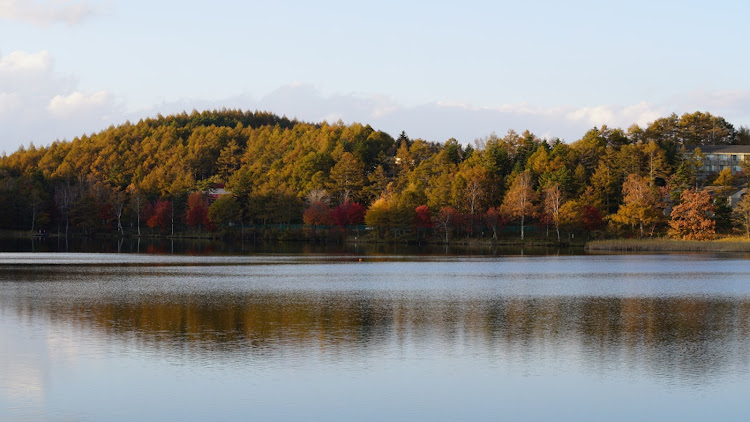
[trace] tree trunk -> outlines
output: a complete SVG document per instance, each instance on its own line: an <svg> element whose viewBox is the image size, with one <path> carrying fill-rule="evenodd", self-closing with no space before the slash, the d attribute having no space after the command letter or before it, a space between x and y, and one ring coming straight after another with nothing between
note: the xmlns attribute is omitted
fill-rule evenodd
<svg viewBox="0 0 750 422"><path fill-rule="evenodd" d="M141 235L140 220L140 199L139 197L135 197L137 198L136 205L137 226L137 232L139 236Z"/></svg>
<svg viewBox="0 0 750 422"><path fill-rule="evenodd" d="M117 218L117 226L119 231L122 237L124 235L124 231L122 226L121 221L122 208L121 207L118 211Z"/></svg>
<svg viewBox="0 0 750 422"><path fill-rule="evenodd" d="M639 238L643 238L643 234L644 232L643 227L643 223L642 219L639 223L639 231L640 235Z"/></svg>

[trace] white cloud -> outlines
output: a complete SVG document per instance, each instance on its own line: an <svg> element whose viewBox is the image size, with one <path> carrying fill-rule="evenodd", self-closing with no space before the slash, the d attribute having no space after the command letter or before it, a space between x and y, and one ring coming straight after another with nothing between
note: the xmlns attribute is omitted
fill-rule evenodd
<svg viewBox="0 0 750 422"><path fill-rule="evenodd" d="M76 91L68 95L57 95L49 101L47 108L52 115L58 118L68 118L72 116L91 113L104 108L108 108L113 102L113 98L111 94L105 91L101 91L88 95Z"/></svg>
<svg viewBox="0 0 750 422"><path fill-rule="evenodd" d="M679 114L695 110L682 102L671 107L645 102L629 105L596 105L588 107L557 106L541 107L528 104L503 104L491 107L481 107L459 102L437 102L405 107L390 97L362 94L342 94L324 95L313 85L296 83L281 87L259 99L244 95L220 101L185 101L163 104L149 110L142 110L130 116L131 120L158 113L167 114L196 109L219 109L223 107L265 110L311 122L342 120L346 123L358 122L367 124L396 136L403 130L410 136L423 138L434 141L443 141L454 137L465 144L493 133L503 134L512 129L519 132L527 129L539 136L549 138L558 137L569 142L577 140L588 130L595 126L621 127L625 129L634 123L644 126L658 118L670 114L674 108Z"/></svg>
<svg viewBox="0 0 750 422"><path fill-rule="evenodd" d="M113 122L122 122L124 118L119 105L112 94L105 91L86 93L78 89L73 78L62 75L54 69L54 58L45 51L34 53L16 51L0 57L0 127L4 128L0 141L0 151L14 152L19 146L33 142L38 145L46 145L56 139L69 139L87 132L98 131L108 126Z"/></svg>
<svg viewBox="0 0 750 422"><path fill-rule="evenodd" d="M646 102L642 102L637 104L626 106L599 106L578 108L567 113L565 117L570 120L575 121L585 122L592 126L599 126L606 125L612 127L619 127L626 128L633 124L646 125L655 120L667 114L662 108Z"/></svg>
<svg viewBox="0 0 750 422"><path fill-rule="evenodd" d="M601 106L595 107L586 107L577 109L567 113L565 117L573 121L585 121L592 125L600 125L613 121L613 114L607 107Z"/></svg>
<svg viewBox="0 0 750 422"><path fill-rule="evenodd" d="M5 75L11 75L16 73L39 72L49 71L53 64L51 55L46 51L43 50L37 53L30 53L23 51L15 51L5 56L0 58L0 76Z"/></svg>
<svg viewBox="0 0 750 422"><path fill-rule="evenodd" d="M313 85L297 83L281 87L259 99L243 95L221 101L182 101L162 104L148 110L141 110L129 116L131 120L160 113L167 114L199 109L239 108L249 110L265 110L311 122L334 122L340 119L346 123L359 122L387 132L396 137L403 130L410 136L436 141L444 141L453 137L466 144L494 132L503 134L511 129L522 131L527 129L541 137L559 137L568 141L575 141L593 126L627 127L633 123L645 124L663 115L657 107L648 103L642 103L629 106L600 106L577 108L568 106L540 107L527 104L504 104L492 107L480 107L465 103L447 102L436 102L413 106L403 106L394 99L385 96L361 94L341 94L325 95Z"/></svg>
<svg viewBox="0 0 750 422"><path fill-rule="evenodd" d="M57 23L66 23L70 25L78 24L87 18L97 13L99 10L88 1L50 0L45 1L25 0L0 0L0 18L25 22L40 26L48 26Z"/></svg>
<svg viewBox="0 0 750 422"><path fill-rule="evenodd" d="M13 109L18 107L19 103L17 94L0 92L0 113L8 112Z"/></svg>
<svg viewBox="0 0 750 422"><path fill-rule="evenodd" d="M628 105L594 105L586 107L561 106L543 107L526 104L503 104L491 107L480 107L464 103L435 102L414 106L404 106L393 98L359 93L325 95L313 85L297 83L281 87L260 98L245 94L219 100L188 99L156 105L150 108L124 113L122 106L110 92L102 91L91 93L81 92L69 78L61 77L54 69L52 57L43 52L34 55L20 52L0 58L0 124L4 129L5 150L11 152L21 144L33 141L38 145L47 144L55 139L68 138L104 129L111 124L120 124L127 119L134 121L160 113L166 115L184 111L229 108L267 111L309 122L359 122L387 132L396 137L403 130L410 136L435 141L445 141L453 136L464 144L493 133L503 134L512 129L519 132L527 129L541 137L558 137L569 142L577 140L590 128L604 125L625 129L634 123L644 126L657 119L673 112L680 114L697 110L707 110L723 116L736 126L750 123L750 93L742 92L692 93L665 103L642 102ZM36 76L18 79L20 72L10 71L23 67L37 70ZM3 84L14 77L23 83Z"/></svg>

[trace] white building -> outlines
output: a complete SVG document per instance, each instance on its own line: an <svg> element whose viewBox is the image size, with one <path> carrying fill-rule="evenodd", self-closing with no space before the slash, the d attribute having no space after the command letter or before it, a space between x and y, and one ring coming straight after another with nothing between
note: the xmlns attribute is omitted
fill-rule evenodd
<svg viewBox="0 0 750 422"><path fill-rule="evenodd" d="M730 168L734 174L742 170L742 162L746 160L750 163L750 145L713 145L711 146L699 146L691 148L691 151L697 148L704 154L703 165L700 172L704 175L713 173L717 173L726 168Z"/></svg>

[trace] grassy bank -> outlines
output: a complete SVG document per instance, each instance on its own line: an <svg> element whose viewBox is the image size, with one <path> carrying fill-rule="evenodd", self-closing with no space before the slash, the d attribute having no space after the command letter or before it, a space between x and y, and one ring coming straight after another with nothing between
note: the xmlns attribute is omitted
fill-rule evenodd
<svg viewBox="0 0 750 422"><path fill-rule="evenodd" d="M621 239L599 240L588 242L585 247L586 251L617 252L727 252L750 252L750 239L734 237L715 240L705 241L693 241L669 239Z"/></svg>

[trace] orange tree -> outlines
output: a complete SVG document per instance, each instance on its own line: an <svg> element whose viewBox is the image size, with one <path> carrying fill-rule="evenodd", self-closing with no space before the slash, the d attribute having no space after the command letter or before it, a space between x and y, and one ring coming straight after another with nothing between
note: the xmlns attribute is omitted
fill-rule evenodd
<svg viewBox="0 0 750 422"><path fill-rule="evenodd" d="M711 238L715 233L715 221L710 218L711 213L715 210L710 195L705 191L698 191L689 189L682 192L681 197L681 203L675 206L671 213L671 220L669 221L670 233L673 237L691 240L706 240Z"/></svg>

